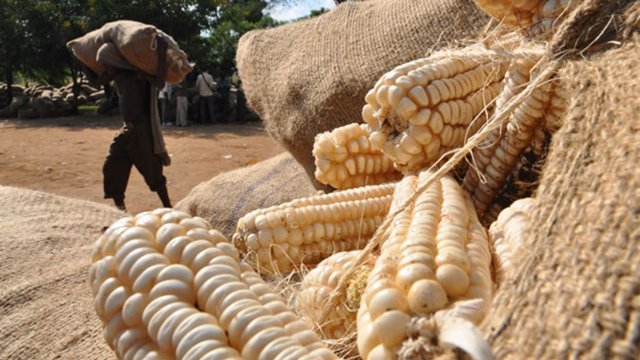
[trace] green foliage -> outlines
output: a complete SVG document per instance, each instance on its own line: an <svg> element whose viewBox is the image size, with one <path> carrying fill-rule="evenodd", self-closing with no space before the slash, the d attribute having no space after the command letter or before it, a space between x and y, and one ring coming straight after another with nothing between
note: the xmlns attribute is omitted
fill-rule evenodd
<svg viewBox="0 0 640 360"><path fill-rule="evenodd" d="M271 18L262 14L262 12L267 5L266 1L248 1L221 1L215 14L211 19L207 42L207 53L204 59L204 64L208 65L214 77L231 76L235 70L235 55L239 39L242 35L251 30L275 26L277 23Z"/></svg>
<svg viewBox="0 0 640 360"><path fill-rule="evenodd" d="M7 82L11 82L13 72L19 70L22 66L20 59L27 49L24 45L27 38L27 32L25 24L21 21L21 15L22 7L18 6L18 2L10 0L0 0L0 69L5 76Z"/></svg>
<svg viewBox="0 0 640 360"><path fill-rule="evenodd" d="M269 2L263 0L49 0L0 0L0 75L10 82L17 75L39 81L58 85L77 74L77 64L66 45L68 41L100 27L107 22L122 19L134 20L154 25L172 36L189 55L190 61L200 64L208 64L214 76L231 75L235 69L235 53L240 36L250 30L277 25L274 20L262 14Z"/></svg>
<svg viewBox="0 0 640 360"><path fill-rule="evenodd" d="M192 58L197 58L203 54L203 49L206 43L200 36L201 30L207 28L209 15L216 10L214 1L190 0L88 0L87 18L90 29L97 29L107 22L124 19L133 20L153 25L174 37L179 43L182 49L186 51Z"/></svg>

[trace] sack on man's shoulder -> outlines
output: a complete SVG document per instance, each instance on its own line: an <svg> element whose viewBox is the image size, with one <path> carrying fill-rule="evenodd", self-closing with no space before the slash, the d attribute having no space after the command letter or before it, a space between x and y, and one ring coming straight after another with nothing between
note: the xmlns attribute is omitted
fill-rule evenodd
<svg viewBox="0 0 640 360"><path fill-rule="evenodd" d="M79 38L69 41L67 45L78 59L95 72L99 74L105 71L104 65L99 63L97 59L98 51L107 42L112 42L126 61L143 72L154 75L157 73L157 37L161 35L167 43L167 72L166 81L170 83L176 83L180 81L192 70L192 66L188 61L186 53L182 51L177 43L172 37L151 25L129 20L121 20L107 23L99 29L90 32Z"/></svg>

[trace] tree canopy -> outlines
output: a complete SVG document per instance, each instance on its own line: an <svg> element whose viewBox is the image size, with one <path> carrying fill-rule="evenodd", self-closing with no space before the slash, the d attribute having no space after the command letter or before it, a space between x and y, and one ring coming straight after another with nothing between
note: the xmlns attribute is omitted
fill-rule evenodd
<svg viewBox="0 0 640 360"><path fill-rule="evenodd" d="M264 10L275 2L300 1L304 0L0 0L0 75L7 83L13 83L15 75L59 86L77 73L77 64L66 46L67 42L101 26L107 22L122 19L134 20L154 25L172 36L189 55L189 60L200 65L207 65L214 76L231 75L235 69L235 52L240 36L253 29L275 26L278 22L266 15Z"/></svg>

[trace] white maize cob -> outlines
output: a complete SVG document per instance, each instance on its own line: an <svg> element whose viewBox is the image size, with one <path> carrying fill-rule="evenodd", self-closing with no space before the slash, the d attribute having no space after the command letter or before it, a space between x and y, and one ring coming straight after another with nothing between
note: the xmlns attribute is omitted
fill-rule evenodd
<svg viewBox="0 0 640 360"><path fill-rule="evenodd" d="M382 243L381 252L367 281L367 286L361 302L358 317L358 349L363 359L394 358L407 339L411 320L431 316L454 306L459 301L477 299L481 305L473 311L466 312L463 316L470 321L477 322L481 320L491 299L493 283L490 270L491 260L486 231L479 222L470 199L453 178L446 176L436 181L395 217L388 236ZM395 198L401 198L401 204L429 179L433 173L423 169L419 174L406 175L396 188Z"/></svg>
<svg viewBox="0 0 640 360"><path fill-rule="evenodd" d="M495 51L476 46L454 51L448 51L435 54L428 58L416 60L398 67L384 75L365 97L367 103L362 110L363 119L371 129L370 141L374 147L383 151L386 156L393 160L396 168L404 172L418 169L432 165L445 153L464 144L466 137L471 135L483 124L484 116L475 117L491 104L493 98L499 93L502 86L501 82L510 60L510 56L507 52Z"/></svg>
<svg viewBox="0 0 640 360"><path fill-rule="evenodd" d="M516 201L509 207L503 210L499 215L497 219L489 228L489 235L492 246L494 249L494 269L496 276L496 282L499 284L508 279L514 268L514 255L523 248L525 237L530 231L529 215L535 204L535 198L524 198Z"/></svg>
<svg viewBox="0 0 640 360"><path fill-rule="evenodd" d="M105 338L120 358L145 358L189 359L212 358L235 359L279 359L294 353L302 359L332 359L337 358L320 341L319 337L288 309L284 300L278 295L245 263L239 260L239 254L224 236L203 219L168 209L159 209L117 221L97 240L92 256L89 279L95 298L96 311L105 325Z"/></svg>
<svg viewBox="0 0 640 360"><path fill-rule="evenodd" d="M524 30L531 35L541 35L549 32L555 23L563 14L567 12L571 4L571 0L473 0L485 12L508 26Z"/></svg>
<svg viewBox="0 0 640 360"><path fill-rule="evenodd" d="M508 177L512 173L518 162L523 151L533 144L537 127L543 127L554 92L556 81L548 82L531 90L530 94L520 103L515 108L500 129L496 129L473 153L475 166L468 169L463 182L463 188L470 193L478 214L482 216L488 207L502 189ZM524 90L532 77L531 72L532 67L541 56L541 51L533 51L528 56L517 57L506 76L506 86L502 93L498 96L496 108L497 112L512 98ZM482 181L478 173L482 174L486 181ZM553 114L554 120L558 111L554 110ZM557 108L561 107L562 102L558 102Z"/></svg>
<svg viewBox="0 0 640 360"><path fill-rule="evenodd" d="M388 212L395 184L381 184L340 191L296 200L276 206L251 212L239 220L236 232L233 236L233 241L240 250L248 255L246 259L261 273L286 273L303 264L314 265L336 252L347 251L362 248L381 223Z"/></svg>
<svg viewBox="0 0 640 360"><path fill-rule="evenodd" d="M373 257L354 273L346 284L347 291L342 293L343 297L334 302L335 306L330 309L321 321L331 294L337 289L340 280L345 272L354 266L362 251L357 250L337 253L319 263L318 266L305 275L300 285L300 290L296 297L296 310L305 319L316 327L318 332L326 339L340 339L356 331L356 316L359 306L361 292L366 284L366 278L373 265Z"/></svg>
<svg viewBox="0 0 640 360"><path fill-rule="evenodd" d="M316 167L315 174L316 179L322 183L327 184L336 189L348 189L366 185L370 185L399 180L401 175L393 166L393 162L378 149L372 147L369 141L370 130L368 125L353 123L316 136L313 149Z"/></svg>
<svg viewBox="0 0 640 360"><path fill-rule="evenodd" d="M512 173L508 177L505 185L500 192L492 202L481 218L481 223L488 228L492 223L496 221L500 213L515 201L524 198L530 197L534 195L539 183L539 179L545 162L550 143L550 134L542 128L537 127L534 132L531 146L523 151Z"/></svg>

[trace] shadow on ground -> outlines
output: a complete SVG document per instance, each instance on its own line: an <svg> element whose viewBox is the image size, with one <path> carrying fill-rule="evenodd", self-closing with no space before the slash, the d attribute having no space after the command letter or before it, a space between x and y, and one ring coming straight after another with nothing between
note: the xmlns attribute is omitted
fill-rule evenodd
<svg viewBox="0 0 640 360"><path fill-rule="evenodd" d="M71 131L81 131L85 129L94 129L101 128L112 129L115 131L121 127L122 121L120 117L116 115L109 116L93 115L79 115L75 116L53 118L22 120L24 119L0 119L3 124L18 129L36 128L45 129L49 127L65 128ZM216 124L206 124L206 125L195 123L190 126L185 127L167 126L163 127L163 132L165 136L215 139L219 136L229 135L244 136L252 136L264 133L264 129L261 122L251 121L253 122L231 122Z"/></svg>

